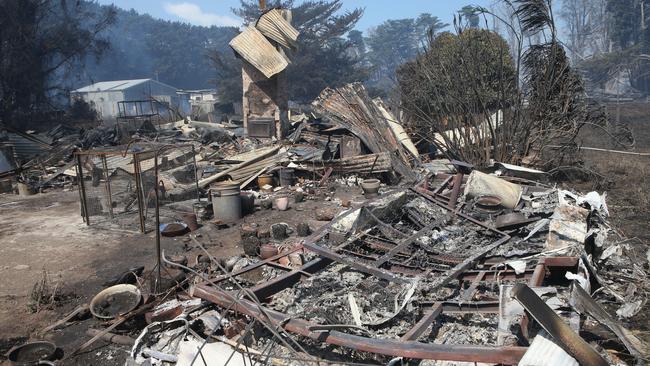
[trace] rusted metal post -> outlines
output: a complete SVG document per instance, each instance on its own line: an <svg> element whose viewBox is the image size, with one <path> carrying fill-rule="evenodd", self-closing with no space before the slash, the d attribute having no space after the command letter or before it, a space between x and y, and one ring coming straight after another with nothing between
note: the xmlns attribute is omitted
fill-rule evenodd
<svg viewBox="0 0 650 366"><path fill-rule="evenodd" d="M82 205L83 212L87 226L91 225L89 221L89 216L87 204L87 200L84 182L83 181L83 170L81 156L77 153L78 177L77 175L78 183L80 188Z"/></svg>
<svg viewBox="0 0 650 366"><path fill-rule="evenodd" d="M537 263L537 264L534 270L532 278L529 281L529 286L534 287L536 287L541 286L545 277L546 267L546 258L541 258Z"/></svg>
<svg viewBox="0 0 650 366"><path fill-rule="evenodd" d="M450 210L454 210L456 208L458 197L460 193L460 189L462 184L462 181L464 174L460 172L458 172L453 178L453 185L450 197L449 198L449 202L448 206Z"/></svg>
<svg viewBox="0 0 650 366"><path fill-rule="evenodd" d="M134 171L136 182L136 190L138 205L138 213L140 224L141 231L143 234L147 232L146 231L144 219L143 215L144 209L143 199L144 189L142 183L142 178L140 174L140 170L139 155L136 153L134 153Z"/></svg>
<svg viewBox="0 0 650 366"><path fill-rule="evenodd" d="M109 179L108 167L107 163L107 159L105 155L102 155L102 159L103 169L105 173L105 181L108 198L109 213L112 220L114 218L113 205L111 189Z"/></svg>

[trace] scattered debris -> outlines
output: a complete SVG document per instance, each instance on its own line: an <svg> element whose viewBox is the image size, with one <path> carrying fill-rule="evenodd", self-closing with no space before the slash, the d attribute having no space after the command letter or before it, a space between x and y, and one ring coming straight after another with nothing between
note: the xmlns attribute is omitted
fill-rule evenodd
<svg viewBox="0 0 650 366"><path fill-rule="evenodd" d="M74 357L99 339L132 348L127 365L302 364L311 362L393 364L422 360L515 365L567 364L574 365L638 364L648 358L648 347L615 318L632 319L645 305L647 265L632 264L637 255L611 223L605 194L553 188L545 171L498 162L484 170L462 161L442 159L421 163L425 159L391 110L380 100L371 98L360 83L325 89L309 107L292 115L283 113L286 104L276 86L300 35L291 25L291 13L273 8L232 40L231 47L244 59L245 101L244 124L200 122L187 119L136 130L137 141L125 143L118 130L99 128L84 132L57 128L50 132L57 140L19 135L44 151L25 164L13 164L2 154L2 170L20 177L18 189L23 195L77 185L81 217L88 226L154 236L156 265L119 268L87 306L81 306L43 330L42 334L84 321L87 310L97 318L84 334L92 337L66 357ZM55 303L62 292L57 284L51 285L45 272L31 294L33 312ZM266 102L259 100L267 81L279 93ZM505 118L499 110L484 127L499 128ZM222 241L238 242L237 253L221 251ZM450 131L464 135L463 144L472 144L476 135ZM167 257L162 248L175 248ZM14 271L30 269L16 264Z"/></svg>

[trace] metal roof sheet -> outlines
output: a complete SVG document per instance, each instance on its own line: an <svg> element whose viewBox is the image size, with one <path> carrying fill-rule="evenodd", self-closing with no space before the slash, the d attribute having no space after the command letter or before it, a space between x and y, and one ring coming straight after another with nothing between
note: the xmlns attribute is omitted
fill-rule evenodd
<svg viewBox="0 0 650 366"><path fill-rule="evenodd" d="M256 28L265 36L277 42L284 47L288 49L291 48L297 48L297 40L299 33L283 15L283 11L276 9L272 9L261 16L256 25ZM291 17L290 13L286 16Z"/></svg>
<svg viewBox="0 0 650 366"><path fill-rule="evenodd" d="M77 93L81 92L94 92L117 91L121 91L146 82L151 81L158 82L152 79L135 79L131 80L122 80L110 81L98 82L72 91ZM166 84L160 83L164 85Z"/></svg>
<svg viewBox="0 0 650 366"><path fill-rule="evenodd" d="M549 335L545 331L541 331L534 339L527 351L519 362L518 366L542 366L546 365L563 366L578 366L578 362L553 341Z"/></svg>
<svg viewBox="0 0 650 366"><path fill-rule="evenodd" d="M9 132L7 135L7 141L1 144L7 146L12 146L16 159L21 162L25 162L37 156L52 150L52 147L48 145L48 143L32 136L28 137L17 133Z"/></svg>
<svg viewBox="0 0 650 366"><path fill-rule="evenodd" d="M250 26L230 41L229 45L245 60L252 65L268 78L269 78L285 69L288 65L287 61L259 30L254 27Z"/></svg>

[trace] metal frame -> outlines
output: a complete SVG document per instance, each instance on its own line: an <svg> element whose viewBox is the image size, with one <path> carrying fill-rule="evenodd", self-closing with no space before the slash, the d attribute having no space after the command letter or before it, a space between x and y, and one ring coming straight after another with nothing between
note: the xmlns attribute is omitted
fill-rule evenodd
<svg viewBox="0 0 650 366"><path fill-rule="evenodd" d="M528 348L505 346L500 347L420 343L416 341L441 314L496 314L499 310L499 301L471 301L471 296L462 296L462 302L445 301L429 303L423 302L419 303L423 310L423 317L400 339L380 339L348 334L337 330L315 331L320 326L303 319L293 318L285 314L260 306L252 301L239 298L233 293L216 288L206 282L196 285L193 289L193 296L212 302L224 308L230 308L261 321L270 321L273 326L282 328L286 331L316 340L357 350L398 357L507 364L516 364ZM552 258L540 258L533 272L529 271L522 275L517 275L510 271L483 271L465 272L457 278L462 281L473 278L470 287L475 289L481 281L494 282L513 278L526 279L541 284L548 269L555 267L562 271L575 268L578 259L574 257L554 257ZM314 274L333 263L330 259L321 257L306 263L303 267L281 275L267 282L258 284L250 288L251 292L260 299L269 297L285 289L293 286L309 274ZM291 252L286 252L260 262L252 264L234 273L220 277L214 283L238 276L251 270L256 269L300 249L296 248Z"/></svg>
<svg viewBox="0 0 650 366"><path fill-rule="evenodd" d="M85 186L82 157L94 156L100 159L104 171L105 187L105 193L108 198L108 202L112 202L113 197L108 169L107 157L116 156L126 157L131 155L134 173L133 174L135 180L138 211L137 211L140 227L140 232L144 234L147 232L145 212L146 198L147 193L144 189L142 177L143 173L141 165L143 160L154 159L154 173L158 183L158 157L162 151L178 149L191 149L191 153L194 165L195 183L197 190L197 199L199 194L198 185L198 172L196 166L196 153L194 145L190 144L177 144L173 145L163 144L149 144L130 144L126 146L102 149L102 148L79 151L74 153L77 158L75 168L77 172L80 201L82 207L84 220L88 227L91 223L87 208L87 194ZM109 205L109 215L112 220L115 216L113 210L112 205ZM139 151L132 151L134 145L143 149ZM158 184L155 184L155 190L158 194Z"/></svg>

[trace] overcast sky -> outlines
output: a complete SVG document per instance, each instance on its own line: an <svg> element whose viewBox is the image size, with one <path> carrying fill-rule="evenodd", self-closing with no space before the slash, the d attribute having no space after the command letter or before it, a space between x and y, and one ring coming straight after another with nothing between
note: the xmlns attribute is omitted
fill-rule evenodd
<svg viewBox="0 0 650 366"><path fill-rule="evenodd" d="M148 13L154 17L168 20L185 22L197 25L239 26L242 21L233 15L231 9L239 5L239 0L190 0L186 1L174 0L165 0L161 1L155 0L98 0L103 4L114 4L127 10L132 8L141 13ZM493 0L343 0L344 8L349 10L360 7L365 9L364 15L357 25L357 29L364 31L389 19L412 18L421 13L429 13L440 18L445 22L451 24L454 12L466 5L473 5L488 6Z"/></svg>

